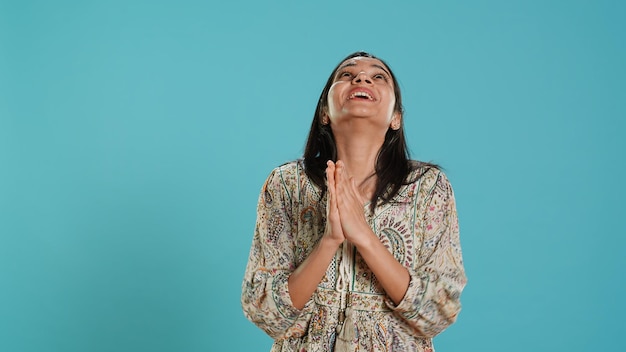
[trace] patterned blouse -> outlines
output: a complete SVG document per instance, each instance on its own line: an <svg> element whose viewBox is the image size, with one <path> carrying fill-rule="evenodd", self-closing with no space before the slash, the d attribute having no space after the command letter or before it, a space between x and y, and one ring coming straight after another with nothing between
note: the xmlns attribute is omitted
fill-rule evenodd
<svg viewBox="0 0 626 352"><path fill-rule="evenodd" d="M410 274L410 283L404 298L397 306L389 298L354 246L346 242L340 247L313 295L302 310L293 307L288 290L288 277L307 257L323 235L325 229L327 193L320 199L321 190L305 175L303 161L299 160L285 164L273 170L265 182L259 198L256 226L242 288L242 305L245 316L275 340L271 351L324 351L433 351L432 338L454 322L460 310L460 294L466 283L459 238L459 231L453 191L445 175L437 168L417 168L411 176L423 175L414 182L403 186L390 203L377 206L372 215L368 204L364 209L368 223L395 258L407 268Z"/></svg>

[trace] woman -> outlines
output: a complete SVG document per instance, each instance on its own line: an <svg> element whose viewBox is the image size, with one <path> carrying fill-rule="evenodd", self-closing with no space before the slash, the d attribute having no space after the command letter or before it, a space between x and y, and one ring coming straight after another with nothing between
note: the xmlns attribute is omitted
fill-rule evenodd
<svg viewBox="0 0 626 352"><path fill-rule="evenodd" d="M433 351L432 338L454 322L460 309L460 294L466 282L462 260L454 196L447 178L435 165L410 161L403 132L403 111L399 86L391 70L383 61L367 53L357 52L342 60L330 76L317 105L303 159L285 164L273 170L264 185L259 200L256 227L242 289L242 304L245 315L274 339L273 351Z"/></svg>

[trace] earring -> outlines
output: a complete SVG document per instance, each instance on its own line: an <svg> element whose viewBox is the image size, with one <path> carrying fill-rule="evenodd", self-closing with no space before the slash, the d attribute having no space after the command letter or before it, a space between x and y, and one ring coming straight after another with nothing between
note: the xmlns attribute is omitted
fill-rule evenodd
<svg viewBox="0 0 626 352"><path fill-rule="evenodd" d="M390 127L391 129L396 130L397 130L399 126L398 127L398 123L397 120L395 120L391 122Z"/></svg>
<svg viewBox="0 0 626 352"><path fill-rule="evenodd" d="M322 119L321 120L321 124L324 125L328 125L329 121L329 120L327 115L323 115Z"/></svg>
<svg viewBox="0 0 626 352"><path fill-rule="evenodd" d="M400 119L396 119L396 114L394 113L392 118L392 122L390 126L393 130L398 130L400 127Z"/></svg>

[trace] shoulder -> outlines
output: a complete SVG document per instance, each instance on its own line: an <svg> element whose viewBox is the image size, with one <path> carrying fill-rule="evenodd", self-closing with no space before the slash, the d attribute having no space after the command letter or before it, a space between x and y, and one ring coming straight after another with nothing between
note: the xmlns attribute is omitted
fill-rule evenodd
<svg viewBox="0 0 626 352"><path fill-rule="evenodd" d="M304 166L302 160L293 160L276 167L270 172L268 179L275 178L279 179L284 183L291 183L296 181L304 171Z"/></svg>
<svg viewBox="0 0 626 352"><path fill-rule="evenodd" d="M268 176L264 186L264 191L285 193L285 194L289 199L299 187L300 180L305 176L303 164L302 160L295 160L283 164L274 168Z"/></svg>
<svg viewBox="0 0 626 352"><path fill-rule="evenodd" d="M423 191L430 193L434 192L452 195L452 187L448 178L444 171L439 166L429 163L412 160L410 161L411 169L407 182L409 184L411 184Z"/></svg>
<svg viewBox="0 0 626 352"><path fill-rule="evenodd" d="M409 160L410 169L409 173L407 177L407 183L410 184L420 181L423 183L430 183L435 182L440 177L445 177L445 175L439 166L434 164L413 160Z"/></svg>
<svg viewBox="0 0 626 352"><path fill-rule="evenodd" d="M302 159L299 159L295 160L289 161L274 168L275 171L279 171L285 173L295 173L300 171L304 168Z"/></svg>

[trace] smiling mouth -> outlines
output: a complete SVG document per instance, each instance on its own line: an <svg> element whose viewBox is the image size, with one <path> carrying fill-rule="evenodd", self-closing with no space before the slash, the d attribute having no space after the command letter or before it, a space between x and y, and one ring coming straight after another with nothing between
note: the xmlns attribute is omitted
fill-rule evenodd
<svg viewBox="0 0 626 352"><path fill-rule="evenodd" d="M369 93L362 91L358 91L353 93L349 96L349 99L351 99L368 100L373 101L373 99Z"/></svg>

